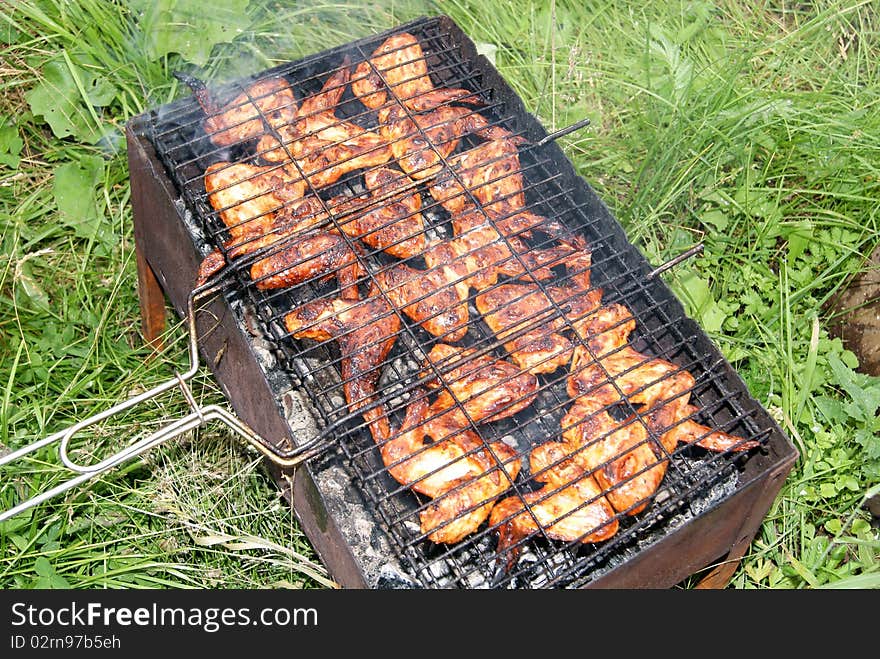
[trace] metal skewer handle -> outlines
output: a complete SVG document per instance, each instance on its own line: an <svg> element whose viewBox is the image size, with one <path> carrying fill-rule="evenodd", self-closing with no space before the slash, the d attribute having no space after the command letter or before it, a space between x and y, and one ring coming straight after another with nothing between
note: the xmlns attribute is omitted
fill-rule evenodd
<svg viewBox="0 0 880 659"><path fill-rule="evenodd" d="M125 462L166 441L214 420L219 420L268 458L283 467L293 467L312 456L312 443L290 451L283 452L275 450L246 424L227 410L216 405L201 406L197 403L187 382L197 373L199 366L198 343L195 319L195 300L210 296L220 290L220 286L204 286L193 290L188 299L187 319L188 323L190 367L185 373L180 373L153 388L81 421L69 427L0 457L0 468L7 466L49 445L59 443L59 457L64 466L77 475L0 513L0 522L51 499ZM179 386L193 412L173 421L104 459L92 464L79 464L69 457L69 446L72 439L80 431L151 399Z"/></svg>

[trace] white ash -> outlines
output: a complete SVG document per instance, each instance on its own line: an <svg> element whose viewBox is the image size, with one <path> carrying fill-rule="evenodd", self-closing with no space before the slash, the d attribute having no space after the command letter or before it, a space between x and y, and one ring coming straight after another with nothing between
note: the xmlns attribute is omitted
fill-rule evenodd
<svg viewBox="0 0 880 659"><path fill-rule="evenodd" d="M383 589L413 589L419 587L417 583L404 573L396 566L390 564L381 565L378 571L377 587Z"/></svg>
<svg viewBox="0 0 880 659"><path fill-rule="evenodd" d="M381 532L360 496L352 486L350 473L335 464L329 464L322 470L315 470L322 496L339 530L352 550L353 554L358 561L368 587L376 584L383 569L387 572L390 557L394 555L385 534Z"/></svg>
<svg viewBox="0 0 880 659"><path fill-rule="evenodd" d="M289 426L298 446L302 444L300 440L307 441L317 435L318 429L313 414L305 397L297 389L291 389L281 395L282 406Z"/></svg>
<svg viewBox="0 0 880 659"><path fill-rule="evenodd" d="M192 214L187 205L182 198L178 197L173 202L178 214L182 219L194 240L193 241L203 256L207 256L213 249L208 243L203 231L201 222L194 219Z"/></svg>

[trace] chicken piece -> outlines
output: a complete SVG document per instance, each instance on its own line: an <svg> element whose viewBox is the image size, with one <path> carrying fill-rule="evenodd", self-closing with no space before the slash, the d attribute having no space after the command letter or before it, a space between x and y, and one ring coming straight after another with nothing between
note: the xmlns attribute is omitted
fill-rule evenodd
<svg viewBox="0 0 880 659"><path fill-rule="evenodd" d="M206 169L204 177L208 201L228 228L232 244L236 244L255 234L264 234L268 232L276 216L286 205L303 198L307 186L294 168L288 165L258 166L242 163L219 162L211 165Z"/></svg>
<svg viewBox="0 0 880 659"><path fill-rule="evenodd" d="M521 550L523 540L540 532L550 538L567 542L594 543L605 541L617 532L619 523L614 511L591 474L569 457L569 452L561 442L547 442L534 448L530 454L530 472L535 480L545 485L539 490L503 499L493 507L489 520L490 526L497 527L499 535L498 553L509 551L506 568L511 566Z"/></svg>
<svg viewBox="0 0 880 659"><path fill-rule="evenodd" d="M227 259L235 259L261 251L266 252L272 249L280 249L288 245L294 238L327 222L328 216L323 202L315 196L308 196L283 207L274 214L271 223L254 223L245 226L245 231L237 234L237 239L225 241L223 248L215 250L206 256L200 264L197 277L197 286L201 286L214 274L226 266Z"/></svg>
<svg viewBox="0 0 880 659"><path fill-rule="evenodd" d="M475 355L476 349L465 349L438 342L427 356L427 361L433 366L420 373L424 377L435 371L440 375L425 382L427 387L441 389L429 411L432 418L426 421L429 434L435 437L444 437L440 429L449 428L457 429L466 427L472 423L497 421L511 416L527 408L535 400L538 389L538 380L533 374L525 373L509 362L486 355Z"/></svg>
<svg viewBox="0 0 880 659"><path fill-rule="evenodd" d="M596 478L616 510L632 515L644 509L665 475L669 458L679 442L694 442L711 450L746 450L759 444L716 431L684 418L697 410L687 402L694 383L694 376L672 363L637 352L627 342L635 323L631 313L622 305L608 305L585 319L578 329L587 344L575 347L567 390L575 402L563 421L565 439L573 450L578 450L577 459L585 468L595 471ZM640 405L640 420L629 419L620 423L615 422L607 411L608 407L624 400ZM648 430L659 438L659 442L648 434Z"/></svg>
<svg viewBox="0 0 880 659"><path fill-rule="evenodd" d="M433 499L420 514L421 528L434 543L455 543L473 532L488 516L495 500L518 475L520 464L515 452L499 440L485 445L472 429L474 424L497 421L517 413L532 403L536 395L538 383L534 376L522 373L510 363L485 355L475 355L474 349L461 349L445 344L436 344L426 358L429 367L421 374L428 388L440 390L436 399L429 405L424 395L420 395L408 406L405 420L397 434L380 444L380 452L390 474L399 482ZM436 370L440 377L427 377Z"/></svg>
<svg viewBox="0 0 880 659"><path fill-rule="evenodd" d="M426 248L425 225L421 212L421 197L412 180L402 172L388 167L379 167L364 172L364 182L370 194L341 202L333 209L339 214L345 216L338 222L342 231L353 238L360 239L369 246L399 258L408 258L421 254Z"/></svg>
<svg viewBox="0 0 880 659"><path fill-rule="evenodd" d="M575 251L572 246L565 244L543 249L533 249L515 236L507 238L501 235L486 216L478 212L470 212L468 220L453 218L456 235L453 239L435 242L424 253L425 261L429 268L447 265L466 281L469 287L481 290L491 287L497 282L499 275L518 277L525 275L540 280L548 280L554 276L551 267L560 264Z"/></svg>
<svg viewBox="0 0 880 659"><path fill-rule="evenodd" d="M424 396L417 393L416 399L408 406L405 419L399 431L386 440L376 439L383 461L392 477L402 484L433 499L420 513L421 529L432 542L454 544L475 531L489 515L494 502L509 486L519 473L520 462L513 450L501 441L492 442L487 447L472 430L461 429L449 438L434 438L424 420L429 413L429 406Z"/></svg>
<svg viewBox="0 0 880 659"><path fill-rule="evenodd" d="M516 136L505 136L502 128L492 127L496 132L489 140L473 148L450 157L447 161L449 166L431 181L428 189L433 198L455 217L465 217L477 210L488 216L501 233L509 237L530 238L534 229L565 242L576 240L571 231L558 220L547 218L525 209L526 203L517 145L523 143L523 139Z"/></svg>
<svg viewBox="0 0 880 659"><path fill-rule="evenodd" d="M632 416L621 422L616 422L606 410L598 409L593 401L578 399L562 420L564 442L576 462L585 470L592 473L615 511L629 515L635 515L643 511L658 488L666 472L667 462L658 458L653 449L644 423Z"/></svg>
<svg viewBox="0 0 880 659"><path fill-rule="evenodd" d="M210 140L217 146L224 147L242 143L261 136L272 130L291 122L297 114L296 99L288 81L282 77L272 77L253 83L231 101L219 107L201 80L177 72L175 76L182 80L193 90L195 98L207 116L203 123L204 129ZM267 121L269 125L268 131L266 125Z"/></svg>
<svg viewBox="0 0 880 659"><path fill-rule="evenodd" d="M444 266L423 270L415 269L404 263L397 263L377 273L377 280L382 290L397 307L412 320L420 325L431 334L447 342L453 342L461 340L467 332L469 313L467 304L468 292L468 284L450 267Z"/></svg>
<svg viewBox="0 0 880 659"><path fill-rule="evenodd" d="M376 288L372 287L367 299L354 301L324 298L306 303L284 316L285 327L295 339L335 340L338 344L341 356L340 364L344 395L351 413L361 411L374 437L380 440L389 437L391 431L386 411L382 405L374 405L376 388L382 367L400 332L400 318Z"/></svg>
<svg viewBox="0 0 880 659"><path fill-rule="evenodd" d="M325 202L316 196L308 196L287 204L275 211L236 228L235 237L224 244L223 250L217 250L208 255L200 265L197 285L203 284L212 275L224 267L229 260L262 250L267 251L274 246L278 251L291 247L293 241L321 225L330 233L335 231L329 219L328 211L338 218L337 225L350 237L362 239L366 244L401 258L420 254L425 247L424 222L420 212L421 199L413 181L400 171L385 167L365 171L364 179L370 194L357 197L335 197ZM338 252L327 256L329 266L344 250L343 243L331 238L317 239L311 236L305 239L312 244L293 249L313 251L315 247L333 241ZM266 286L289 285L280 280L268 279ZM263 275L271 271L272 264L263 264L259 269ZM297 280L301 276L289 272Z"/></svg>
<svg viewBox="0 0 880 659"><path fill-rule="evenodd" d="M335 182L346 173L360 169L382 165L393 157L390 148L382 136L338 117L335 112L350 77L347 59L340 68L328 78L321 91L303 101L294 121L276 127L275 131L263 135L257 146L259 157L268 162L286 162L292 160L314 188L322 188Z"/></svg>
<svg viewBox="0 0 880 659"><path fill-rule="evenodd" d="M484 320L499 340L505 341L504 345L514 363L533 373L550 373L567 363L571 357L572 343L561 332L599 306L602 293L601 289L592 289L589 278L591 260L589 252L579 243L579 249L567 259L568 276L564 283L546 286L547 295L535 284L501 284L476 296L475 303Z"/></svg>
<svg viewBox="0 0 880 659"><path fill-rule="evenodd" d="M255 262L251 267L250 274L258 289L272 289L288 287L310 280L320 281L335 275L339 284L341 297L345 300L357 300L359 296L357 282L366 275L366 271L358 257L344 238L338 234L325 231L315 231L298 237L287 245L274 251L269 255Z"/></svg>
<svg viewBox="0 0 880 659"><path fill-rule="evenodd" d="M453 156L448 160L449 170L444 170L429 186L429 191L433 198L454 216L474 209L477 202L488 213L499 210L504 211L510 208L522 209L526 204L523 192L523 180L516 143L522 139L502 138L488 141Z"/></svg>
<svg viewBox="0 0 880 659"><path fill-rule="evenodd" d="M385 40L372 54L370 58L357 66L351 84L353 94L368 108L376 110L397 99L412 111L424 111L453 100L471 103L483 103L473 93L463 89L435 88L429 76L424 53L416 37L408 33L401 33ZM389 99L389 89L393 97Z"/></svg>
<svg viewBox="0 0 880 659"><path fill-rule="evenodd" d="M380 133L390 146L393 154L401 168L412 178L420 180L435 176L445 165L445 161L453 152L466 134L474 134L489 140L511 138L510 132L499 126L491 125L487 119L470 109L453 106L443 106L426 113L411 116L403 106L394 106L379 112Z"/></svg>

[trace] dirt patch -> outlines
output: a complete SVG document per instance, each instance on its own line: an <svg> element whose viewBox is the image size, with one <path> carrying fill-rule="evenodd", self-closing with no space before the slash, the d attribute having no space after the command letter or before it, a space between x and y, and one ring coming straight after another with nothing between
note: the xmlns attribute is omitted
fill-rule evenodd
<svg viewBox="0 0 880 659"><path fill-rule="evenodd" d="M841 338L847 348L858 356L860 363L859 371L880 377L880 245L871 254L864 270L851 281L841 293L832 300L829 310L835 315L830 330L833 335Z"/></svg>

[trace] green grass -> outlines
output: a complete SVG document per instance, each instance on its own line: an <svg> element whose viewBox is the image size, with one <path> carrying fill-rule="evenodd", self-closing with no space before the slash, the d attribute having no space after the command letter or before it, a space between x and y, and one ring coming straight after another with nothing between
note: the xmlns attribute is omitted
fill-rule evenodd
<svg viewBox="0 0 880 659"><path fill-rule="evenodd" d="M184 327L171 326L164 351L151 360L140 336L128 177L122 128L129 117L186 94L170 73L180 69L215 80L229 79L376 32L423 14L447 13L494 58L499 70L549 130L589 117L593 124L559 142L580 172L597 190L650 261L658 264L702 240L705 252L663 276L796 444L801 456L730 584L732 588L874 588L880 586L880 539L862 502L880 484L880 380L859 374L855 356L830 334L829 300L861 267L880 236L880 16L871 2L758 3L654 2L390 2L375 8L351 2L276 3L259 0L225 0L206 19L185 0L169 3L173 18L194 32L168 32L148 2L24 0L0 11L0 444L16 449L157 384L188 365ZM329 579L260 461L213 424L101 478L98 482L5 523L0 530L0 587L328 587ZM98 430L92 449L111 449L188 411L181 397L170 395ZM0 477L0 504L4 507L63 478L49 450ZM205 368L192 387L204 403L226 403Z"/></svg>

